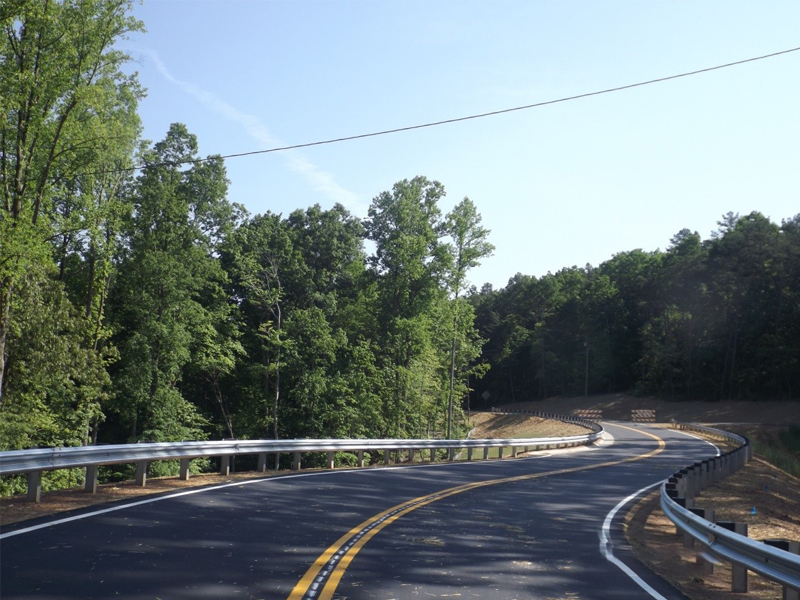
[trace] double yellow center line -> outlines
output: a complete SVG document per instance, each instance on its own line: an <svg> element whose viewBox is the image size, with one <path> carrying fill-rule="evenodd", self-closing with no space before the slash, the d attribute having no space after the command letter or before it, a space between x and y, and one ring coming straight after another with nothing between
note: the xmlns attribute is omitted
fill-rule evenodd
<svg viewBox="0 0 800 600"><path fill-rule="evenodd" d="M650 458L662 452L666 446L664 440L653 434L636 429L619 425L619 427L640 433L658 441L658 448L650 452L625 459L583 466L471 483L457 486L404 502L375 515L350 530L324 551L302 577L286 600L331 600L346 570L359 551L376 535L387 526L401 517L428 504L465 492L483 487L528 480L612 466Z"/></svg>

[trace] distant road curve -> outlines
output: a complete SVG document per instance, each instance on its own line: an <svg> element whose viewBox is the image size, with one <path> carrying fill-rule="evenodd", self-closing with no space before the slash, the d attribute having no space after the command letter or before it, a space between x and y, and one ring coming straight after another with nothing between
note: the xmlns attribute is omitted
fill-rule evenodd
<svg viewBox="0 0 800 600"><path fill-rule="evenodd" d="M603 423L615 443L590 449L539 453L523 459L432 464L376 469L303 473L187 491L130 503L120 510L82 510L80 519L51 518L30 529L31 522L5 528L0 540L0 594L1 598L143 598L346 599L451 597L462 598L684 598L673 588L637 564L627 552L618 522L622 500L666 477L685 464L716 454L711 444L672 431L644 426ZM610 551L627 572L605 558ZM617 507L616 519L606 517Z"/></svg>

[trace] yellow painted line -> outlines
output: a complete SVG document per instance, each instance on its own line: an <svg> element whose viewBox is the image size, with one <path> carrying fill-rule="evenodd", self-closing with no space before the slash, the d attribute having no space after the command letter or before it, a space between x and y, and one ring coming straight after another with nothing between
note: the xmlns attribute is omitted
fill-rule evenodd
<svg viewBox="0 0 800 600"><path fill-rule="evenodd" d="M647 453L619 460L578 467L568 468L538 473L465 484L416 498L387 509L356 526L341 537L320 555L294 588L286 600L301 600L305 597L318 575L334 555L354 537L368 528L361 538L349 548L336 565L319 596L319 600L331 600L336 589L349 565L364 545L387 526L406 514L436 501L477 488L564 474L617 465L651 458L665 450L666 444L663 439L651 433L627 426L615 424L617 426L652 438L658 442L658 448ZM369 528L378 521L381 522Z"/></svg>

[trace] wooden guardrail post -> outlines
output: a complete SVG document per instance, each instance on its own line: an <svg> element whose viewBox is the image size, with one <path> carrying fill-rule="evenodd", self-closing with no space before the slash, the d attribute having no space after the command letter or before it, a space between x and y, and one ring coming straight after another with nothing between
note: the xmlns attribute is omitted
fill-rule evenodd
<svg viewBox="0 0 800 600"><path fill-rule="evenodd" d="M748 575L747 570L742 564L732 563L732 574L731 591L734 593L746 593L748 590ZM746 537L748 536L748 524L744 523L728 521L717 521L716 524L720 527Z"/></svg>
<svg viewBox="0 0 800 600"><path fill-rule="evenodd" d="M768 545L795 554L800 554L800 541L794 541L786 539L766 539L762 541ZM796 589L785 586L784 585L783 590L782 600L800 600L800 589Z"/></svg>
<svg viewBox="0 0 800 600"><path fill-rule="evenodd" d="M357 453L357 465L360 469L364 467L364 450L358 450Z"/></svg>
<svg viewBox="0 0 800 600"><path fill-rule="evenodd" d="M385 450L384 453L384 465L388 466L390 464L391 456L391 451L389 450Z"/></svg>
<svg viewBox="0 0 800 600"><path fill-rule="evenodd" d="M257 457L257 472L262 473L266 472L267 468L267 461L268 453L259 453Z"/></svg>
<svg viewBox="0 0 800 600"><path fill-rule="evenodd" d="M188 481L190 477L190 460L191 459L187 458L180 459L180 464L179 479L183 481Z"/></svg>
<svg viewBox="0 0 800 600"><path fill-rule="evenodd" d="M42 487L41 482L42 471L30 471L27 476L27 500L32 502L39 503L41 500Z"/></svg>
<svg viewBox="0 0 800 600"><path fill-rule="evenodd" d="M715 509L708 509L702 508L692 507L687 509L694 514L698 515L698 516L711 522L714 522L715 514ZM689 533L684 533L684 547L689 548L694 546L694 539Z"/></svg>
<svg viewBox="0 0 800 600"><path fill-rule="evenodd" d="M221 457L220 469L219 474L223 476L228 476L230 473L230 465L231 463L229 454Z"/></svg>
<svg viewBox="0 0 800 600"><path fill-rule="evenodd" d="M301 453L299 452L294 452L293 457L292 470L299 471L301 468Z"/></svg>
<svg viewBox="0 0 800 600"><path fill-rule="evenodd" d="M332 451L328 451L326 455L326 465L328 469L334 469L335 467L335 453Z"/></svg>
<svg viewBox="0 0 800 600"><path fill-rule="evenodd" d="M448 461L452 463L455 459L455 451L456 449L452 447L448 449Z"/></svg>
<svg viewBox="0 0 800 600"><path fill-rule="evenodd" d="M146 484L148 461L136 461L135 482L137 486L144 487L147 485Z"/></svg>
<svg viewBox="0 0 800 600"><path fill-rule="evenodd" d="M91 465L86 468L85 481L85 485L84 487L85 491L92 494L96 494L97 490L98 480L98 465Z"/></svg>
<svg viewBox="0 0 800 600"><path fill-rule="evenodd" d="M483 451L483 460L488 460L489 456L490 449L488 446L484 446Z"/></svg>
<svg viewBox="0 0 800 600"><path fill-rule="evenodd" d="M467 459L468 461L472 461L473 459L473 447L469 447L467 450Z"/></svg>

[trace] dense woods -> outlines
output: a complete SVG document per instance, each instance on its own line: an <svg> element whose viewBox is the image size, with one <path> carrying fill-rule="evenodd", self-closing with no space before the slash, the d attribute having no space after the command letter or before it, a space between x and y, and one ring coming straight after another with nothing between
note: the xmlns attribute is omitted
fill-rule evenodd
<svg viewBox="0 0 800 600"><path fill-rule="evenodd" d="M493 366L485 378L474 386L497 403L549 397L625 391L681 399L723 400L780 398L797 399L800 394L800 214L778 225L756 212L742 217L728 213L709 240L685 229L675 235L666 251L645 252L638 250L619 253L597 267L569 268L538 278L517 274L504 289L494 291L488 285L471 297L481 335L488 340L481 357Z"/></svg>
<svg viewBox="0 0 800 600"><path fill-rule="evenodd" d="M129 16L129 3L119 0L9 3L0 12L0 109L0 441L3 450L43 446L226 438L463 436L465 408L562 395L624 391L691 399L798 398L800 391L800 215L779 225L758 214L725 216L711 240L684 229L664 252L624 251L598 267L570 268L540 278L518 274L501 290L469 287L469 271L494 251L475 204L467 197L443 213L444 185L424 177L405 178L375 196L363 221L339 206L254 215L227 200L228 182L222 158L199 158L197 140L184 125L174 123L157 144L141 140L137 104L144 94L136 79L121 70L128 59L113 43L143 26ZM56 473L44 484L60 486L69 473ZM2 485L5 493L18 485L12 477Z"/></svg>

